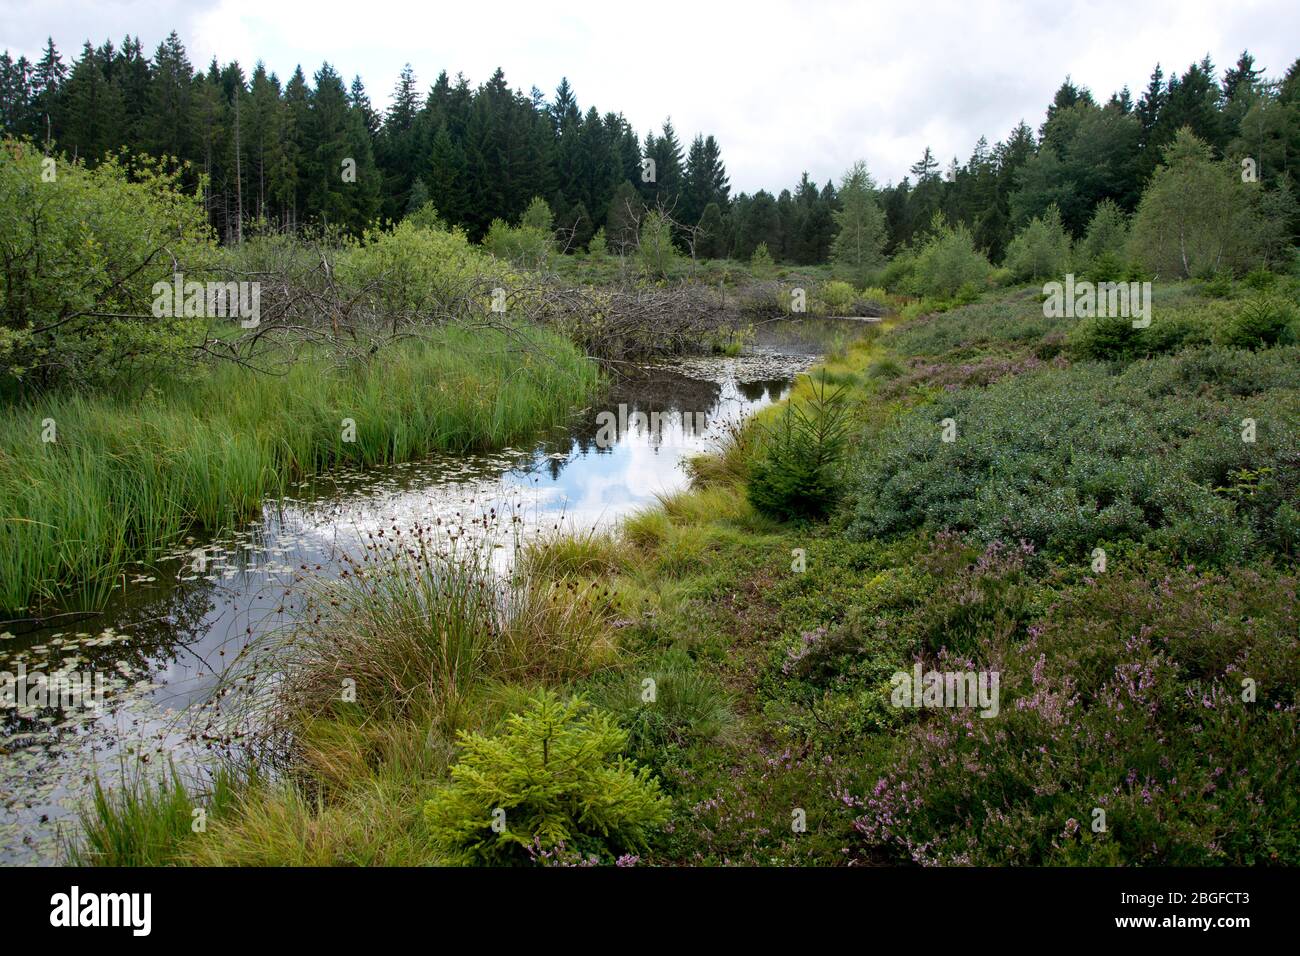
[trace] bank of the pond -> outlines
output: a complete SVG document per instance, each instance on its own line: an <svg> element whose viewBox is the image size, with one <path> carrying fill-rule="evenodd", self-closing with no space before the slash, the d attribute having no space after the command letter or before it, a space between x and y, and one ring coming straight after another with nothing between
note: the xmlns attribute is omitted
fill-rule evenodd
<svg viewBox="0 0 1300 956"><path fill-rule="evenodd" d="M752 512L738 487L674 493L635 515L623 529L605 528L532 540L502 574L487 553L464 541L453 548L431 527L401 533L390 544L374 537L345 577L311 583L310 626L292 640L269 644L271 668L296 675L276 713L292 740L291 773L276 779L229 769L211 779L117 780L86 803L81 834L69 846L70 859L82 864L131 865L438 865L472 860L423 809L432 794L442 792L467 734L498 735L549 691L582 693L604 712L635 720L644 675L659 681L670 717L660 726L652 719L627 743L632 753L660 769L648 755L656 745L724 732L735 725L731 693L688 656L625 639L643 631L643 619L682 599L680 584L723 556L712 536L672 530L684 515L717 523L731 548L767 547L780 540L781 526ZM852 322L818 351L833 374L858 374L876 354L872 329ZM756 368L758 387L741 385L744 394L784 396L787 385ZM207 810L207 832L195 835L187 821L194 806ZM723 418L718 436L755 427ZM797 376L793 385L802 402L809 384ZM345 701L334 690L345 683L354 690Z"/></svg>
<svg viewBox="0 0 1300 956"><path fill-rule="evenodd" d="M1045 320L1036 297L1020 292L900 323L879 337L833 350L792 392L811 414L822 382L844 388L854 435L840 480L841 504L828 522L778 522L754 509L748 482L774 407L694 466L696 484L627 519L619 533L568 537L530 547L508 580L439 573L436 561L388 575L385 560L324 598L326 623L297 661L308 679L294 715L296 778L245 783L232 801L220 787L134 791L88 814L84 862L441 864L491 860L709 865L1295 865L1297 845L1300 661L1294 454L1300 407L1295 346L1240 347L1166 335L1207 306L1191 291L1178 293L1145 355L1131 349L1097 359L1089 328ZM995 687L980 707L930 697L900 706L897 677L917 669ZM323 702L324 689L359 671L356 700ZM192 834L181 809L211 806L209 831ZM1152 461L1179 485L1152 498ZM545 855L525 845L537 833L567 846ZM602 825L588 827L575 807L599 806ZM1245 417L1260 424L1252 442L1238 437ZM546 764L547 747L582 759Z"/></svg>
<svg viewBox="0 0 1300 956"><path fill-rule="evenodd" d="M504 331L450 327L424 340L385 345L363 362L340 367L324 350L307 350L287 369L272 375L231 364L209 368L182 381L157 384L128 399L101 394L56 397L0 410L0 614L13 618L46 596L74 594L90 605L112 585L125 563L146 559L193 527L215 532L258 512L264 497L282 492L290 482L340 463L368 466L409 460L427 453L500 447L559 421L595 393L599 371L564 339L536 330Z"/></svg>

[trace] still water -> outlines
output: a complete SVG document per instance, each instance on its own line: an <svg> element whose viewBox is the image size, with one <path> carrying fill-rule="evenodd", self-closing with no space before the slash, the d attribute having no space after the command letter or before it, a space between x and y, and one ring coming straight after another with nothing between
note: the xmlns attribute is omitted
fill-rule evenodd
<svg viewBox="0 0 1300 956"><path fill-rule="evenodd" d="M651 367L625 368L598 402L529 445L488 454L440 455L393 467L330 474L301 484L289 495L265 502L261 518L221 537L187 539L151 565L130 568L105 608L93 615L69 615L38 631L0 622L0 672L91 674L104 693L99 706L0 708L0 865L57 863L61 836L75 832L76 812L97 776L109 786L124 766L195 765L219 741L205 737L200 717L219 682L246 643L293 624L295 603L287 598L296 576L337 574L343 554L358 554L368 532L434 524L492 540L504 561L522 537L613 526L621 518L688 484L683 459L712 448L727 426L786 396L794 377L814 363L830 346L862 331L852 322L807 320L760 325L753 345L741 356L688 359Z"/></svg>

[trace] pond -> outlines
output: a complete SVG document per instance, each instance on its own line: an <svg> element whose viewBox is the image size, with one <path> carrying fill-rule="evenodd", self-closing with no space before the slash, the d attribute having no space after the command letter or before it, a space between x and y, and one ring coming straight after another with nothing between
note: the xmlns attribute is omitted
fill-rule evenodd
<svg viewBox="0 0 1300 956"><path fill-rule="evenodd" d="M139 761L154 766L192 766L225 742L206 714L215 688L245 644L294 623L294 580L305 575L333 576L345 554L357 554L367 535L385 529L434 524L485 539L508 562L514 543L530 536L611 527L628 514L688 485L684 459L713 447L728 426L785 397L795 376L815 363L828 348L863 332L863 325L845 319L763 323L743 355L681 359L652 366L622 367L600 400L528 446L486 454L436 455L419 461L361 472L337 471L301 484L289 495L265 502L261 518L218 538L189 538L149 565L129 569L105 606L93 615L67 614L37 629L0 623L0 672L25 673L30 688L40 675L63 673L89 676L102 698L93 706L65 706L32 697L37 706L0 708L0 865L58 862L60 833L75 827L77 808L100 778L108 786Z"/></svg>

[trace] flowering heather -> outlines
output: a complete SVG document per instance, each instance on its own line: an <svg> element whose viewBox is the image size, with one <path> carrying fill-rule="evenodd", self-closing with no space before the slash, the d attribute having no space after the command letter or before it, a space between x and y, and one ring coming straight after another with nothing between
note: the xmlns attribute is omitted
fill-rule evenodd
<svg viewBox="0 0 1300 956"><path fill-rule="evenodd" d="M902 752L870 790L856 797L854 828L866 845L919 864L1092 864L1139 863L1173 865L1297 863L1300 847L1294 826L1300 780L1296 677L1300 672L1295 576L1250 569L1209 575L1184 567L1153 580L1123 570L1065 590L1049 610L1003 649L1003 713L997 720L972 721L967 711L938 709L910 728ZM1105 831L1092 828L1099 810L1104 812Z"/></svg>

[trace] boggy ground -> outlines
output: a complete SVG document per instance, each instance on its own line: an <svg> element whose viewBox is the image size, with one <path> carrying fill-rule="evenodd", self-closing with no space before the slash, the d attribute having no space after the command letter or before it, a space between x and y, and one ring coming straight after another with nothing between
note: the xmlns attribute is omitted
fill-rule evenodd
<svg viewBox="0 0 1300 956"><path fill-rule="evenodd" d="M1184 285L1161 293L1149 338L1100 320L1048 320L1027 291L943 311L914 307L876 338L849 346L800 383L790 403L813 418L828 414L819 383L842 388L850 435L833 475L834 504L825 520L780 521L756 510L754 476L778 458L782 409L770 410L696 467L696 488L628 521L620 536L559 539L523 553L505 578L465 560L448 563L437 540L377 544L352 579L318 596L319 616L277 663L292 675L277 712L293 743L274 768L231 767L212 785L139 786L99 800L72 858L95 863L279 863L1004 864L1296 864L1300 733L1297 727L1300 361L1292 327L1257 337L1259 296L1244 289L1211 299ZM968 708L894 706L895 673L923 669L1000 675L996 717ZM205 833L190 827L196 803L208 811Z"/></svg>

